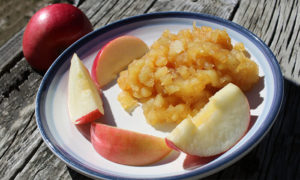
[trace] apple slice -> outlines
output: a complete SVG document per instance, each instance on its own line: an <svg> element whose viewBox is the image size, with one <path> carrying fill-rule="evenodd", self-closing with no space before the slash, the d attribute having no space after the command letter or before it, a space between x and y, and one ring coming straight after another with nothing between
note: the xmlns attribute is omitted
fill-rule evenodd
<svg viewBox="0 0 300 180"><path fill-rule="evenodd" d="M94 122L91 126L91 141L93 146L98 153L103 157L107 159L116 163L127 165L139 166L151 164L160 160L173 150L167 146L163 138L131 131Z"/></svg>
<svg viewBox="0 0 300 180"><path fill-rule="evenodd" d="M217 155L226 151L238 142L243 137L247 130L250 122L250 111L248 101L246 97L239 87L230 83L220 90L213 96L202 110L192 118L191 117L184 120L167 136L166 141L169 146L170 147L176 150L180 150L190 155L193 155L205 157Z"/></svg>
<svg viewBox="0 0 300 180"><path fill-rule="evenodd" d="M132 36L121 36L111 41L104 46L98 53L94 61L92 68L91 74L93 79L100 88L104 86L117 77L118 73L127 67L127 65L135 59L141 58L149 49L147 45L140 39L136 37Z"/></svg>
<svg viewBox="0 0 300 180"><path fill-rule="evenodd" d="M88 70L81 61L76 54L74 54L71 61L71 65L69 74L68 87L68 104L69 114L71 121L75 124L83 124L91 122L99 118L104 114L103 105L99 92L94 82L91 78Z"/></svg>

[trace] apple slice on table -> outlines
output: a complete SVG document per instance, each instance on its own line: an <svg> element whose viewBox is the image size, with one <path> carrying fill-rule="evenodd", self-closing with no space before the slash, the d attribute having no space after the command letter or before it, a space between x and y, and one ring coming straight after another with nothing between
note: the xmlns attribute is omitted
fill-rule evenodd
<svg viewBox="0 0 300 180"><path fill-rule="evenodd" d="M118 73L127 67L127 65L135 59L141 58L149 49L147 45L140 39L136 37L132 36L121 36L111 41L104 46L98 53L93 63L91 74L93 79L100 88L104 86L110 82L117 77Z"/></svg>
<svg viewBox="0 0 300 180"><path fill-rule="evenodd" d="M83 124L91 122L101 117L104 113L103 104L98 90L94 82L91 78L88 70L81 61L75 53L71 60L71 65L69 74L68 87L68 104L69 114L71 121L75 124Z"/></svg>
<svg viewBox="0 0 300 180"><path fill-rule="evenodd" d="M98 153L103 157L107 159L116 163L127 165L139 166L151 164L160 160L170 153L172 149L167 146L163 138L158 137L141 133L131 131L94 122L91 126L91 141L93 146Z"/></svg>
<svg viewBox="0 0 300 180"><path fill-rule="evenodd" d="M204 157L212 156L220 154L228 150L242 138L248 129L250 121L250 110L247 98L241 90L235 85L230 83L220 90L213 96L211 97L209 101L201 111L193 117L188 118L184 120L167 136L166 141L171 148L182 151L190 155L194 155Z"/></svg>

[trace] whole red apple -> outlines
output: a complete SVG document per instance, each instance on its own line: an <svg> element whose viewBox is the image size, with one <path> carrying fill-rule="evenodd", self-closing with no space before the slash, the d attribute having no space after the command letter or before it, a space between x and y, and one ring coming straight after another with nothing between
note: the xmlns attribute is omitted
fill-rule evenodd
<svg viewBox="0 0 300 180"><path fill-rule="evenodd" d="M88 19L82 11L72 5L68 4L53 4L39 10L30 20L25 30L23 38L23 52L26 59L31 66L35 69L41 71L46 71L63 50L64 50L74 42L86 34L92 31L93 27Z"/></svg>

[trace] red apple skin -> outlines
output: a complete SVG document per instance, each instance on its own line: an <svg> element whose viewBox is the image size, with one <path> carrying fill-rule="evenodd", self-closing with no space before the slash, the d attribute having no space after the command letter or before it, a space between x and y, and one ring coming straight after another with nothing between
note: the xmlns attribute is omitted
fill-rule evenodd
<svg viewBox="0 0 300 180"><path fill-rule="evenodd" d="M113 162L126 165L139 166L148 165L158 161L165 157L165 156L171 152L171 149L167 146L162 138L157 137L145 134L139 133L110 126L104 124L96 123L91 123L91 141L93 146L98 153L103 157Z"/></svg>
<svg viewBox="0 0 300 180"><path fill-rule="evenodd" d="M187 170L192 170L200 167L204 165L209 163L219 157L217 154L217 156L203 157L188 155L187 155L184 160L183 164L183 168Z"/></svg>
<svg viewBox="0 0 300 180"><path fill-rule="evenodd" d="M100 49L96 56L94 61L93 62L91 73L91 76L96 85L99 89L101 88L98 82L97 77L97 71L98 61L99 63L98 59L99 59L101 55L103 50L109 43L108 43L101 49Z"/></svg>
<svg viewBox="0 0 300 180"><path fill-rule="evenodd" d="M89 141L91 141L90 135L90 131L91 123L88 123L84 124L79 124L75 125L75 126L80 133Z"/></svg>
<svg viewBox="0 0 300 180"><path fill-rule="evenodd" d="M100 49L95 58L93 62L93 63L91 71L91 76L96 85L99 89L101 88L98 82L97 77L97 68L99 61L100 58L102 54L103 50L104 49L113 41L116 39L118 38L116 38L106 44Z"/></svg>
<svg viewBox="0 0 300 180"><path fill-rule="evenodd" d="M120 38L131 38L136 39L140 41L141 41L140 39L134 36L124 35L126 36L121 36L110 41L101 48L97 54L93 62L93 63L91 71L91 76L94 81L96 85L100 90L101 86L98 82L99 82L97 78L97 71L98 63L100 63L99 59L101 58L102 54L104 49L111 44L111 43Z"/></svg>
<svg viewBox="0 0 300 180"><path fill-rule="evenodd" d="M98 119L104 115L97 109L93 110L95 111L92 111L84 116L83 116L75 121L74 124L80 125L81 124L86 124L94 121Z"/></svg>
<svg viewBox="0 0 300 180"><path fill-rule="evenodd" d="M53 4L39 10L30 20L26 27L23 38L23 52L26 59L31 66L35 69L42 72L46 71L57 57L61 54L60 53L77 40L86 34L92 31L93 28L90 22L83 12L77 8L69 4Z"/></svg>
<svg viewBox="0 0 300 180"><path fill-rule="evenodd" d="M165 141L169 148L173 149L180 152L180 151L183 152L181 149L176 146L173 142L166 138L165 137Z"/></svg>

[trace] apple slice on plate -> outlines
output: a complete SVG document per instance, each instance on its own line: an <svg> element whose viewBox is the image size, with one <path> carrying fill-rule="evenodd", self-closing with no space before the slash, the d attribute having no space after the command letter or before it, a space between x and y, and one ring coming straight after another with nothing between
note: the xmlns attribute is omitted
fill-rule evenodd
<svg viewBox="0 0 300 180"><path fill-rule="evenodd" d="M172 149L168 147L163 138L158 137L146 134L135 132L94 122L91 126L91 141L94 148L101 156L113 162L126 165L138 166L147 165L154 163L160 160L170 153Z"/></svg>
<svg viewBox="0 0 300 180"><path fill-rule="evenodd" d="M204 157L212 156L220 154L228 150L234 145L243 137L247 130L250 122L250 110L247 98L241 90L235 85L230 83L220 90L213 96L202 110L192 118L188 118L184 120L167 136L166 141L171 148L182 151L190 155L194 155Z"/></svg>
<svg viewBox="0 0 300 180"><path fill-rule="evenodd" d="M104 113L103 104L98 90L94 82L91 78L89 72L76 54L74 54L71 60L71 65L69 74L68 87L68 104L69 114L71 121L75 124L83 124L91 122L101 117Z"/></svg>
<svg viewBox="0 0 300 180"><path fill-rule="evenodd" d="M98 53L93 63L91 74L94 81L96 82L97 86L101 88L116 78L119 72L127 67L127 65L135 59L141 58L149 49L147 45L140 39L136 37L132 36L121 36L111 41L104 46Z"/></svg>

